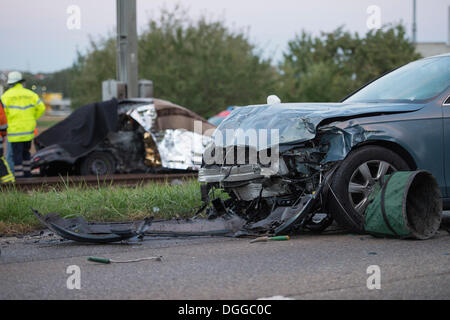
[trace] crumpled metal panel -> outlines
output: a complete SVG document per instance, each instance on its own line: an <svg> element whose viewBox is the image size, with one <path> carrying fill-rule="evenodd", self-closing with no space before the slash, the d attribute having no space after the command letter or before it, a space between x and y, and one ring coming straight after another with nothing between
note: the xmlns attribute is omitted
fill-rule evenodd
<svg viewBox="0 0 450 320"><path fill-rule="evenodd" d="M175 169L193 169L197 170L200 169L202 162L202 156L205 148L210 138L184 129L178 129L176 130L167 130L154 134L155 139L163 166L164 168Z"/></svg>
<svg viewBox="0 0 450 320"><path fill-rule="evenodd" d="M127 114L141 125L147 132L151 132L155 127L155 123L157 116L157 112L156 112L154 104L149 105L141 106L129 111Z"/></svg>
<svg viewBox="0 0 450 320"><path fill-rule="evenodd" d="M202 163L202 156L207 144L211 142L211 138L200 134L183 129L172 129L160 131L156 130L156 125L157 113L154 104L139 107L128 112L128 115L141 125L145 129L147 133L151 135L156 146L157 150L151 145L150 136L145 137L146 145L146 163L170 169L191 170L199 170Z"/></svg>
<svg viewBox="0 0 450 320"><path fill-rule="evenodd" d="M328 126L320 128L320 131L325 133L319 142L330 145L326 157L322 160L322 164L332 162L343 160L352 149L352 148L360 143L381 135L387 135L389 132L381 131L369 130L358 124L343 128L338 125L331 124Z"/></svg>
<svg viewBox="0 0 450 320"><path fill-rule="evenodd" d="M317 133L317 127L326 119L336 120L354 118L375 115L417 111L424 107L424 105L398 104L393 105L376 103L353 104L345 103L290 103L285 104L250 106L249 107L237 108L223 121L217 129L214 138L215 146L224 147L242 145L239 140L242 131L237 131L238 128L245 130L249 129L258 130L262 129L265 130L269 129L268 136L268 141L252 147L256 147L259 151L271 147L270 134L270 130L278 130L279 136L278 144L293 144L311 140L315 138ZM235 132L231 139L229 133L227 140L227 130L234 130ZM222 141L217 137L220 133L223 137ZM245 141L245 145L249 145L250 141Z"/></svg>

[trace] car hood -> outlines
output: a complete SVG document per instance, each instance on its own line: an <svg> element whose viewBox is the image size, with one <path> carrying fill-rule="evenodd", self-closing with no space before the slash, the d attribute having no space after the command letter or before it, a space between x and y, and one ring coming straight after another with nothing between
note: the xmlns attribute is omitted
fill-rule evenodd
<svg viewBox="0 0 450 320"><path fill-rule="evenodd" d="M314 139L316 135L316 131L319 125L336 121L341 121L354 118L410 112L416 111L421 109L425 106L421 104L407 104L359 103L284 103L286 104L264 105L260 105L244 107L235 109L220 125L217 129L215 135L215 145L225 147L235 145L254 145L248 140L241 137L252 135L251 130L256 130L257 134L262 130L266 131L268 136L267 140L268 144L260 141L257 148L259 150L267 148L276 143L283 144L298 143ZM274 130L278 130L278 143L274 137Z"/></svg>

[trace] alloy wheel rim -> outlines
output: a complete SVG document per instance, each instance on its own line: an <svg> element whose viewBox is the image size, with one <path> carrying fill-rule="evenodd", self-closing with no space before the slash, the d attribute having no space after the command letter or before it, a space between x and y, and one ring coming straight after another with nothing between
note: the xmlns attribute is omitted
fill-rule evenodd
<svg viewBox="0 0 450 320"><path fill-rule="evenodd" d="M369 196L375 184L383 177L387 174L390 174L398 170L386 161L376 160L372 160L363 163L355 170L350 179L348 187L348 191L350 202L356 211L363 215L369 203Z"/></svg>

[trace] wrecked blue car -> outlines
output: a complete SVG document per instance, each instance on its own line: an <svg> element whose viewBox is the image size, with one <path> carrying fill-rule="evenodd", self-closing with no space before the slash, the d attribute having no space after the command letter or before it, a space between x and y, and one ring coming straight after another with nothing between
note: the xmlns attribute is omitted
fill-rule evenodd
<svg viewBox="0 0 450 320"><path fill-rule="evenodd" d="M199 174L204 199L209 200L214 189L221 189L230 196L225 200L214 199L211 215L234 214L244 217L248 222L246 227L248 231L273 230L279 234L290 228L303 228L320 231L328 227L334 219L342 226L355 230L361 230L363 216L369 202L369 194L376 183L386 175L396 171L423 169L431 172L438 181L445 209L450 206L450 148L446 147L450 142L450 54L415 61L395 70L368 84L338 103L280 103L275 99L269 99L268 104L237 108L220 124L214 135L214 143L207 148L204 154L204 162Z"/></svg>

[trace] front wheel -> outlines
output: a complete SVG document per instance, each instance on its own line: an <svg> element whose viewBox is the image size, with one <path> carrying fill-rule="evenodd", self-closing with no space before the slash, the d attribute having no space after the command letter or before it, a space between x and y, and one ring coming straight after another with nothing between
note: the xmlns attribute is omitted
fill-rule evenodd
<svg viewBox="0 0 450 320"><path fill-rule="evenodd" d="M386 175L391 174L396 171L408 171L410 168L406 161L397 154L389 149L378 146L365 146L351 152L343 162L334 175L328 195L328 209L339 225L348 229L359 232L363 230L363 223L365 210L369 204L369 196L375 184Z"/></svg>

